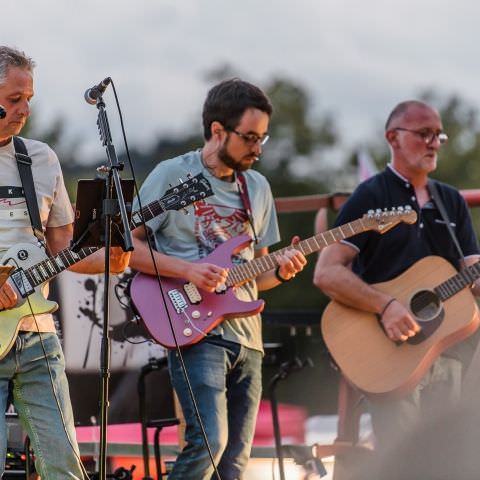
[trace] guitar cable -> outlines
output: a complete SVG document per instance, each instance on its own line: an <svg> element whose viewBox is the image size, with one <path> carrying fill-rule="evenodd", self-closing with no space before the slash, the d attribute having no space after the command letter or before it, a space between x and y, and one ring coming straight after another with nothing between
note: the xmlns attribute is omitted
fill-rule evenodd
<svg viewBox="0 0 480 480"><path fill-rule="evenodd" d="M208 439L207 435L199 410L181 350L179 346L173 326L173 322L167 307L167 303L159 272L154 256L154 250L147 225L143 216L143 209L133 165L130 154L124 126L122 113L114 83L112 79L111 83L117 106L126 155L134 183L134 190L138 200L139 206L139 214L141 218L149 251L162 300L165 307L166 314L174 341L175 345L175 349L178 357L192 404L195 415L212 465L216 476L218 480L222 480L218 471Z"/></svg>
<svg viewBox="0 0 480 480"><path fill-rule="evenodd" d="M38 324L37 318L30 300L30 295L27 294L26 301L37 330L36 332L39 336L40 343L47 368L49 376L50 384L55 401L61 420L65 435L74 455L77 459L84 477L88 480L90 479L87 471L80 457L79 453L75 448L68 432L63 411L60 404L57 391L55 388L51 367L46 350L43 337ZM24 277L20 275L20 277L24 291L28 291L24 282ZM10 258L15 264L17 268L20 268L14 258ZM47 254L48 252L46 246L42 245ZM42 284L37 287L41 290Z"/></svg>

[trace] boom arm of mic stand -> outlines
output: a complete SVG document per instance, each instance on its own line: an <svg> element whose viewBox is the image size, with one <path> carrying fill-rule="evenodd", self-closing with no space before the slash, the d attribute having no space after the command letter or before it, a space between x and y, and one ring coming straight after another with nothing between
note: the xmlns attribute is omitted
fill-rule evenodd
<svg viewBox="0 0 480 480"><path fill-rule="evenodd" d="M101 96L97 101L97 107L99 111L97 123L102 143L106 148L107 155L110 165L110 171L113 177L115 187L117 196L120 215L123 227L124 239L124 251L132 251L134 248L126 207L121 186L121 182L118 171L123 169L123 165L119 163L112 140L108 120L105 109L105 105Z"/></svg>

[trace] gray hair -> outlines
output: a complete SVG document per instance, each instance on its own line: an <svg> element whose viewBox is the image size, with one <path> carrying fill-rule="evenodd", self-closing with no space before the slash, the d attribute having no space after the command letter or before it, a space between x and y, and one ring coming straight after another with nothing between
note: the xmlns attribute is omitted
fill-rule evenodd
<svg viewBox="0 0 480 480"><path fill-rule="evenodd" d="M5 82L9 67L16 67L25 69L32 72L35 66L35 63L32 58L26 56L25 53L19 50L5 46L0 46L0 85L3 85Z"/></svg>
<svg viewBox="0 0 480 480"><path fill-rule="evenodd" d="M418 107L422 108L433 109L429 105L421 101L415 100L409 100L400 103L393 109L388 118L385 125L385 131L388 131L390 127L394 122L396 120L401 117L412 107Z"/></svg>

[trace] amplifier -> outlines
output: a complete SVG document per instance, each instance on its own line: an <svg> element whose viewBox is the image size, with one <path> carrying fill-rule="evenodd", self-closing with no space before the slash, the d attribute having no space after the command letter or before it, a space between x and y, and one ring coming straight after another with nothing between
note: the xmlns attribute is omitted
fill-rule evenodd
<svg viewBox="0 0 480 480"><path fill-rule="evenodd" d="M5 480L20 478L25 478L25 465L26 459L25 444L26 434L18 418L17 412L6 412L7 438L7 453L5 467L5 472L3 478Z"/></svg>

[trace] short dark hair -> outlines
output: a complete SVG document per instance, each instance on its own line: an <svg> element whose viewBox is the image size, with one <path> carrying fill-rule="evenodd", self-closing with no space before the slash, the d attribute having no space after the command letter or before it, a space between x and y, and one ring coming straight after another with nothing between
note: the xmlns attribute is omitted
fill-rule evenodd
<svg viewBox="0 0 480 480"><path fill-rule="evenodd" d="M204 103L202 116L203 120L204 138L208 141L211 137L211 124L215 121L219 121L225 128L234 129L239 125L242 116L247 109L254 108L266 113L271 116L273 110L270 101L261 89L252 84L237 78L234 78L229 80L223 81L211 88Z"/></svg>
<svg viewBox="0 0 480 480"><path fill-rule="evenodd" d="M418 107L431 109L431 107L425 103L417 100L409 100L400 103L394 108L388 117L385 126L385 131L388 131L392 123L397 119L404 115L408 111L410 107L414 106Z"/></svg>

